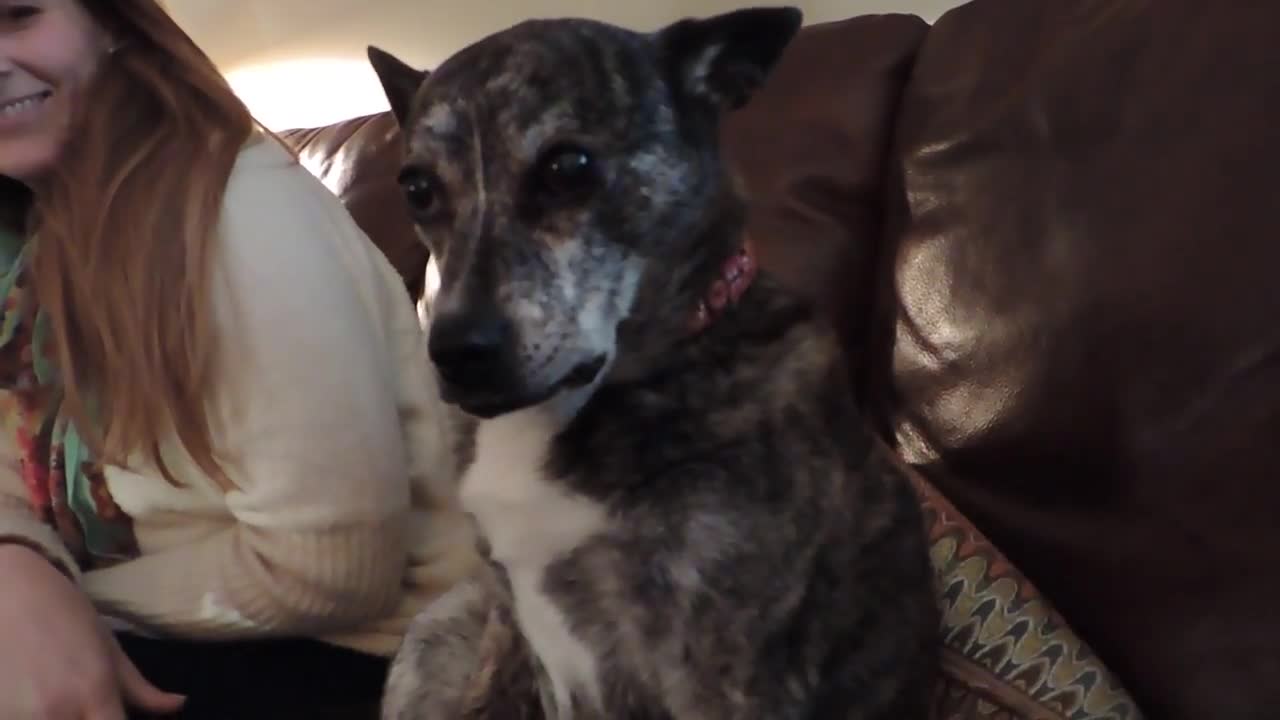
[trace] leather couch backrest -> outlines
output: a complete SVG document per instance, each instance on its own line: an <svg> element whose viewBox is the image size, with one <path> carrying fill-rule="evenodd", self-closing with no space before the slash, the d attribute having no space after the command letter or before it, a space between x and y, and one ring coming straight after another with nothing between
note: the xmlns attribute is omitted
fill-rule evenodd
<svg viewBox="0 0 1280 720"><path fill-rule="evenodd" d="M1155 0L1047 2L980 0L945 15L927 36L900 104L891 164L890 239L875 310L877 360L865 379L878 416L906 455L1036 583L1125 682L1152 718L1236 720L1276 716L1280 701L1280 575L1269 566L1280 545L1280 183L1280 44L1280 4Z"/></svg>

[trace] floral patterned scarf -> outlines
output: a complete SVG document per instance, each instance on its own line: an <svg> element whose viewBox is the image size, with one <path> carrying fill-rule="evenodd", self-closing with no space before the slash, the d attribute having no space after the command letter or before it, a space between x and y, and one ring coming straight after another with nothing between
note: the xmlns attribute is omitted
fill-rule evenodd
<svg viewBox="0 0 1280 720"><path fill-rule="evenodd" d="M45 317L38 309L35 293L30 289L26 263L30 245L19 236L0 228L0 417L4 431L12 434L19 450L21 471L29 502L37 516L57 530L71 552L86 570L137 556L137 547L131 520L112 500L100 465L93 460L86 444L61 409L62 397Z"/></svg>

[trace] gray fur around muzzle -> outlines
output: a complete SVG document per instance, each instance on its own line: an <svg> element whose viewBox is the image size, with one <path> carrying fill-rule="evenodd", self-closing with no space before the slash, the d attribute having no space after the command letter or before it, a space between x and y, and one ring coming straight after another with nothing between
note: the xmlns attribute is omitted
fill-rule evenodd
<svg viewBox="0 0 1280 720"><path fill-rule="evenodd" d="M428 343L429 355L440 376L442 397L447 402L456 404L467 413L480 418L492 417L542 403L561 391L585 386L593 382L604 369L608 359L608 354L589 355L568 365L564 374L538 378L538 371L547 366L546 359L531 369L532 361L520 350L524 344L519 337L516 322L493 303L475 302L436 316L431 323ZM535 351L541 346L533 343Z"/></svg>

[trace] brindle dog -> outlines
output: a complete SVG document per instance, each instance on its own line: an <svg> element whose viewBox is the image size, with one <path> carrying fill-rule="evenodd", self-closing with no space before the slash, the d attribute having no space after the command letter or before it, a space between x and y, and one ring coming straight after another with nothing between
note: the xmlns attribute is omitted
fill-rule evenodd
<svg viewBox="0 0 1280 720"><path fill-rule="evenodd" d="M938 614L920 509L905 477L873 441L854 404L838 339L811 307L764 274L744 289L745 275L730 277L742 297L709 323L691 323L701 301L744 245L744 203L718 152L719 118L748 101L800 27L802 14L794 8L752 8L641 33L581 18L527 21L463 49L432 72L419 71L375 47L369 53L403 133L406 151L400 180L418 230L439 268L440 284L430 308L428 348L446 400L474 420L459 490L462 504L474 518L489 571L457 587L418 616L391 670L382 712L388 720L519 718L642 720L829 718L915 720L926 717L937 647Z"/></svg>

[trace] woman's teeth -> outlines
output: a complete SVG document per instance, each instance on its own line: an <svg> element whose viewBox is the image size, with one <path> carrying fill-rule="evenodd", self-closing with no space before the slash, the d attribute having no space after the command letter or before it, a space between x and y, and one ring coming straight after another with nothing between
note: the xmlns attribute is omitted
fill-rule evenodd
<svg viewBox="0 0 1280 720"><path fill-rule="evenodd" d="M48 92L44 92L29 96L5 103L0 106L0 116L12 116L32 109L46 100L49 96Z"/></svg>

